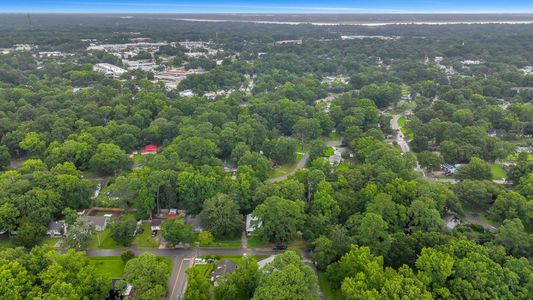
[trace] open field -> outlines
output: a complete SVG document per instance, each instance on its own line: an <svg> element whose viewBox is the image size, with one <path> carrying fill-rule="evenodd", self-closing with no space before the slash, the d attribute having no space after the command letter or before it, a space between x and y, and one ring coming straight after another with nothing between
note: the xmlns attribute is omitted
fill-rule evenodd
<svg viewBox="0 0 533 300"><path fill-rule="evenodd" d="M90 264L95 266L98 271L103 274L107 274L109 277L113 278L118 277L122 277L124 270L125 264L119 256L112 256L108 257L89 257Z"/></svg>

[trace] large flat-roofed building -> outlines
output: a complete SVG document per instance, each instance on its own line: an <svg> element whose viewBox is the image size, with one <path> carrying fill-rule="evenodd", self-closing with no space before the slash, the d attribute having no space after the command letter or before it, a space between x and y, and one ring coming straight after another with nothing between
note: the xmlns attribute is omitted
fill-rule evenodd
<svg viewBox="0 0 533 300"><path fill-rule="evenodd" d="M93 66L93 70L99 72L103 73L108 77L119 77L123 74L126 73L126 70L117 66L111 64L105 63L98 63Z"/></svg>

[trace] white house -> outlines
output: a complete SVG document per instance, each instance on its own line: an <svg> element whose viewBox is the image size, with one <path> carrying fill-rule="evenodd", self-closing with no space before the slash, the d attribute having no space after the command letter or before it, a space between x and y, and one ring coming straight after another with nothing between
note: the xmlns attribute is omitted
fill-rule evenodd
<svg viewBox="0 0 533 300"><path fill-rule="evenodd" d="M247 235L251 235L254 231L260 227L261 227L262 223L257 217L252 215L253 214L250 214L246 215L246 231Z"/></svg>

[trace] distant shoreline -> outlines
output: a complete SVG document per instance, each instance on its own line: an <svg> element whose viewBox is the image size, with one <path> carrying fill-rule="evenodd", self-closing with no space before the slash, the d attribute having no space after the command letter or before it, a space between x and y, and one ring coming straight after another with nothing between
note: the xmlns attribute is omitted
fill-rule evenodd
<svg viewBox="0 0 533 300"><path fill-rule="evenodd" d="M323 22L290 21L276 21L254 20L237 20L215 19L198 19L176 18L177 21L198 22L229 22L244 23L267 24L292 25L303 25L328 26L350 25L357 26L377 26L400 25L466 25L501 24L518 25L533 24L533 20L527 21L451 21L447 22L441 21L434 21L436 22L426 21L400 22L386 22L364 23L346 21L344 22L330 22L332 23Z"/></svg>

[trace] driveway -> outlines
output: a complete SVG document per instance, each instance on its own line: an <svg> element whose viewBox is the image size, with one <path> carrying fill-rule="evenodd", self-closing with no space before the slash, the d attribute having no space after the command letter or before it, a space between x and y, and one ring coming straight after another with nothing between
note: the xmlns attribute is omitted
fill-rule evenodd
<svg viewBox="0 0 533 300"><path fill-rule="evenodd" d="M286 180L289 176L293 174L298 170L304 168L309 158L309 154L307 153L305 153L302 157L300 161L296 164L297 165L286 174L273 178L268 179L268 182L276 182Z"/></svg>

